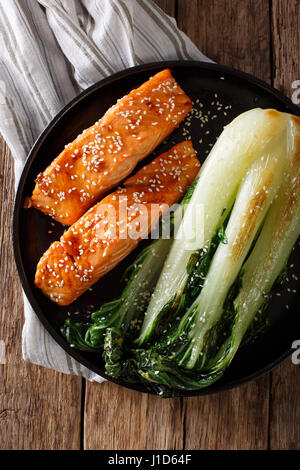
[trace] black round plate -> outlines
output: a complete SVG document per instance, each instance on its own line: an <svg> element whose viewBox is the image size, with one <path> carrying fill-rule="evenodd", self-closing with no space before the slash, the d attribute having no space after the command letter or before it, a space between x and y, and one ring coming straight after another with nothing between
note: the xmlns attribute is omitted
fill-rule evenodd
<svg viewBox="0 0 300 470"><path fill-rule="evenodd" d="M69 307L60 307L53 303L34 287L33 281L37 263L43 253L53 241L58 240L64 229L61 225L35 209L23 210L24 198L31 194L37 174L45 169L60 152L64 146L75 138L81 131L94 123L112 105L125 94L145 81L152 75L166 67L170 67L174 76L185 91L194 100L196 111L169 138L157 148L155 154L161 153L169 148L175 143L191 135L194 146L198 152L199 159L203 162L208 152L225 125L242 112L254 107L271 108L300 115L299 110L293 103L272 87L249 75L220 65L195 62L176 61L148 64L128 69L99 82L83 92L64 108L51 122L36 141L28 157L20 180L15 202L13 224L13 237L15 258L23 288L34 310L45 327L58 343L72 356L89 369L110 380L106 375L98 355L79 352L70 347L60 333L60 328L68 313L80 320L105 301L113 298L118 294L120 277L124 269L134 258L136 251L98 282L91 291L86 293ZM296 292L300 266L300 252L298 244L292 254L290 262L293 266L289 270L288 281L281 295L273 298L269 304L270 328L252 343L242 347L220 381L205 389L194 392L177 392L182 396L202 395L217 392L237 386L255 378L268 371L291 354L293 341L299 337L300 318L297 306L300 300L299 291ZM121 385L141 391L148 392L143 386L117 382Z"/></svg>

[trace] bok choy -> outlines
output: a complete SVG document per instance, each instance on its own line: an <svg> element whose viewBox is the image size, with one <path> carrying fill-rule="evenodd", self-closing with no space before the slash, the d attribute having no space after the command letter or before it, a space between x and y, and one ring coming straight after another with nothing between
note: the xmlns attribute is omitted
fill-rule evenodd
<svg viewBox="0 0 300 470"><path fill-rule="evenodd" d="M234 203L242 179L251 165L255 160L264 156L268 151L268 147L274 147L274 140L286 139L286 126L284 117L258 109L254 109L239 116L221 134L201 169L197 185L179 231L178 236L173 245L148 308L138 341L139 346L145 344L153 333L153 325L158 318L175 307L179 300L188 279L187 265L191 259L191 252L182 241L182 233L189 220L194 207L202 208L204 213L203 242L198 248L198 252L209 247L213 236L217 230L224 222Z"/></svg>
<svg viewBox="0 0 300 470"><path fill-rule="evenodd" d="M184 209L190 200L197 180L189 186L180 206L175 208L165 215L155 233L160 236L143 249L138 255L133 262L126 270L121 281L125 286L121 293L120 297L104 304L91 315L91 322L75 322L68 317L61 329L62 333L71 345L82 351L89 352L101 352L105 363L106 373L116 378L124 373L124 367L120 368L120 361L124 352L132 341L135 335L139 331L143 316L167 255L172 243L173 237L180 223ZM164 233L168 234L168 238L161 238ZM122 347L125 342L125 348Z"/></svg>
<svg viewBox="0 0 300 470"><path fill-rule="evenodd" d="M93 324L74 324L68 319L63 331L68 340L81 349L101 352L108 374L115 378L121 377L126 381L141 381L148 387L165 396L176 394L176 390L196 390L210 385L220 378L233 359L241 344L254 326L254 320L264 307L273 287L285 268L292 249L300 233L300 118L273 110L253 109L237 117L221 134L202 167L193 188L189 190L185 202L184 215L174 240L155 240L141 255L120 298L103 306L92 317ZM146 293L140 280L147 280L149 284L144 304L137 300ZM203 210L203 225L195 221L194 214ZM190 244L189 231L202 234ZM152 249L158 250L159 257L153 257Z"/></svg>
<svg viewBox="0 0 300 470"><path fill-rule="evenodd" d="M143 249L134 261L124 273L123 282L126 284L119 298L106 303L91 315L91 323L74 322L68 317L61 331L71 345L80 350L90 352L104 352L104 357L107 374L116 377L122 374L119 365L119 361L123 354L123 346L124 338L128 341L136 332L154 287L171 244L171 239L163 239L159 238Z"/></svg>

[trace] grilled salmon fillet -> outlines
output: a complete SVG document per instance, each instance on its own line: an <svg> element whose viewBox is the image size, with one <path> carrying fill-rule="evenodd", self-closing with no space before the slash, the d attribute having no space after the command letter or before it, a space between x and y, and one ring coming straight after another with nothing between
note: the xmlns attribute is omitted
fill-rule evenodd
<svg viewBox="0 0 300 470"><path fill-rule="evenodd" d="M130 253L158 222L160 216L164 214L174 203L181 199L188 185L192 183L198 173L200 165L197 159L191 141L185 141L176 145L169 151L156 158L148 165L126 180L123 186L104 198L90 209L62 235L60 241L54 242L42 257L38 264L35 277L35 285L41 289L50 299L60 305L69 305Z"/></svg>
<svg viewBox="0 0 300 470"><path fill-rule="evenodd" d="M70 225L75 222L94 204L106 193L129 175L139 161L151 153L155 147L173 131L187 115L192 106L192 102L173 78L169 69L165 69L155 75L139 87L121 99L105 113L103 117L92 126L81 133L73 142L68 144L60 154L45 171L39 174L36 179L36 184L31 197L26 200L25 207L33 207L49 215L63 224Z"/></svg>

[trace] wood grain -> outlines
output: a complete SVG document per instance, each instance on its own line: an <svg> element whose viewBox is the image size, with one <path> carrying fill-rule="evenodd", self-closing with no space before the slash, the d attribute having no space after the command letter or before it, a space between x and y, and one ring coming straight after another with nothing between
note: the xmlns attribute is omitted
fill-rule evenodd
<svg viewBox="0 0 300 470"><path fill-rule="evenodd" d="M269 0L209 0L178 0L178 25L195 43L203 53L216 62L222 64L241 69L246 72L253 73L266 81L270 80L270 59Z"/></svg>
<svg viewBox="0 0 300 470"><path fill-rule="evenodd" d="M226 450L266 449L268 445L268 414L269 404L268 381L268 377L262 377L254 382L226 392L204 397L196 397L184 399L184 409L186 427L185 432L185 449L192 450L202 449L211 450L221 449Z"/></svg>
<svg viewBox="0 0 300 470"><path fill-rule="evenodd" d="M101 385L87 382L84 419L84 449L182 449L184 429L182 412L180 399L172 400L163 400L158 397L149 396L121 388L111 383L106 383ZM171 16L175 15L175 1L169 0L157 0L155 3Z"/></svg>
<svg viewBox="0 0 300 470"><path fill-rule="evenodd" d="M81 378L62 375L24 362L21 353L21 333L23 321L23 310L20 287L13 259L10 228L13 203L13 176L11 156L4 141L0 139L0 338L6 345L6 364L0 366L0 449L79 449L81 439L85 449L263 449L300 449L300 366L293 365L289 359L270 374L234 390L206 397L164 400L124 389L111 383L97 384L86 383L84 415L84 423L80 422L81 404ZM177 15L178 26L189 36L206 55L216 61L254 74L267 81L273 80L275 86L291 97L293 90L291 85L294 80L300 80L299 60L300 0L209 0L156 0L157 4L171 16ZM84 436L79 432L83 424Z"/></svg>
<svg viewBox="0 0 300 470"><path fill-rule="evenodd" d="M111 383L103 384L88 384L85 404L84 449L126 449L130 450L137 449L183 449L184 428L183 417L180 399L161 399L160 397L143 394L123 388Z"/></svg>
<svg viewBox="0 0 300 470"><path fill-rule="evenodd" d="M175 17L176 9L176 1L174 0L154 0L154 4L155 3L167 14L173 17Z"/></svg>
<svg viewBox="0 0 300 470"><path fill-rule="evenodd" d="M270 449L300 449L300 365L293 365L291 359L288 359L271 373L270 420ZM294 91L292 84L295 80L300 80L300 69L299 59L300 55L299 33L300 29L300 0L273 0L272 5L272 45L273 67L273 76L274 86L279 89L287 96L291 98ZM296 333L295 339L300 339L300 332ZM300 81L298 82L298 91L300 88ZM297 97L300 98L300 92Z"/></svg>
<svg viewBox="0 0 300 470"><path fill-rule="evenodd" d="M0 259L0 286L1 298L0 321L0 340L4 341L6 346L6 363L0 365L0 449L79 449L80 441L81 379L64 375L26 363L22 360L21 343L21 334L23 322L23 306L21 290L13 258L11 238L11 223L14 193L13 186L13 179L12 157L1 136L0 143Z"/></svg>
<svg viewBox="0 0 300 470"><path fill-rule="evenodd" d="M269 2L264 0L257 1L245 0L213 0L209 2L192 0L188 1L178 0L178 24L190 37L204 54L217 62L246 71L269 81L271 76L269 44ZM269 376L265 376L240 388L212 396L184 399L183 409L185 414L185 449L267 449L268 443Z"/></svg>
<svg viewBox="0 0 300 470"><path fill-rule="evenodd" d="M290 357L285 362L275 369L271 374L270 418L270 449L275 450L283 449L284 450L300 450L300 399L299 395L300 385L300 365L293 364Z"/></svg>
<svg viewBox="0 0 300 470"><path fill-rule="evenodd" d="M300 4L299 0L273 0L272 5L272 42L273 74L274 86L291 98L294 91L291 84L296 80L300 80L300 45L299 41L300 27ZM297 96L300 97L300 92Z"/></svg>

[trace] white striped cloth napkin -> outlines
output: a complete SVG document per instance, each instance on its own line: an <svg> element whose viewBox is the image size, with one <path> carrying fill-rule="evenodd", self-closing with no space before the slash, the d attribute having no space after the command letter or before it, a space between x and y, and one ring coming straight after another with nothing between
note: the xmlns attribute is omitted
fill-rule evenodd
<svg viewBox="0 0 300 470"><path fill-rule="evenodd" d="M57 112L77 94L97 81L118 71L138 64L169 59L185 59L208 60L182 32L178 30L175 20L169 17L151 0L11 0L0 3L0 130L11 150L15 161L16 185L27 155L34 141ZM63 372L80 375L92 381L104 381L101 377L87 369L67 354L53 339L44 328L32 310L24 295L25 321L22 340L23 356L27 361Z"/></svg>

